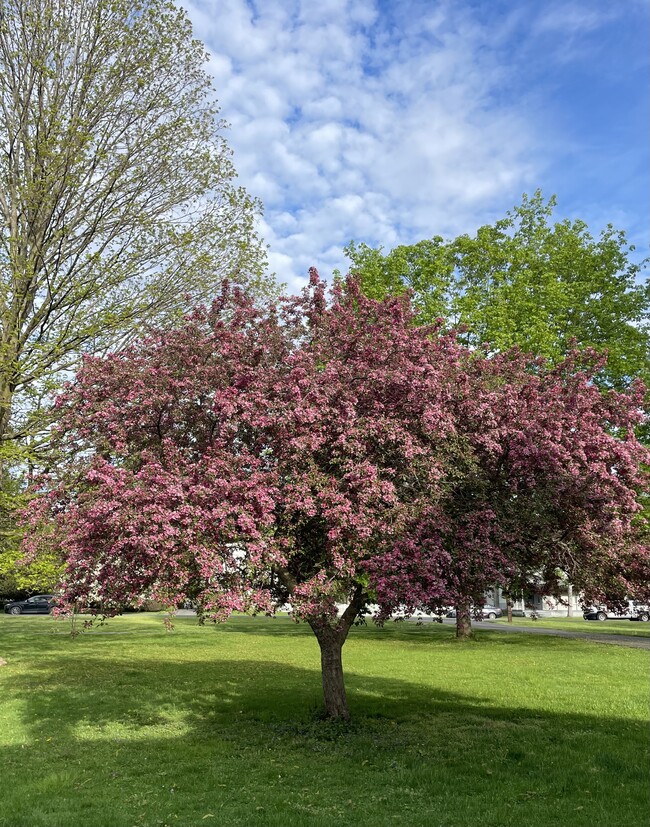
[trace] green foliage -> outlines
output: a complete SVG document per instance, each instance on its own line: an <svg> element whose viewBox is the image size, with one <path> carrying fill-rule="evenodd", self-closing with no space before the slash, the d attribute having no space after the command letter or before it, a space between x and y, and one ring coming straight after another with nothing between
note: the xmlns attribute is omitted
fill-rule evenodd
<svg viewBox="0 0 650 827"><path fill-rule="evenodd" d="M423 323L443 316L450 326L466 328L462 336L471 346L487 342L497 351L517 346L527 352L560 361L575 340L579 347L592 347L608 353L608 362L599 378L603 384L622 388L637 376L650 381L650 285L642 280L646 263L637 264L629 257L634 248L628 245L625 234L609 225L594 239L584 221L552 221L555 199L545 202L539 190L494 224L481 227L474 236L464 235L446 243L440 237L397 248L386 254L362 244L352 244L345 250L351 260L351 269L360 275L364 292L374 298L411 289Z"/></svg>
<svg viewBox="0 0 650 827"><path fill-rule="evenodd" d="M171 0L0 0L0 351L0 499L5 527L0 546L5 568L12 559L11 516L20 490L19 479L31 463L45 464L42 450L48 446L52 396L79 364L82 354L101 353L120 347L154 326L172 326L194 304L211 301L226 280L245 285L263 300L277 288L266 272L265 249L254 228L262 206L236 184L236 174L206 67L205 47L193 37L188 15ZM49 567L44 563L29 584L47 582Z"/></svg>
<svg viewBox="0 0 650 827"><path fill-rule="evenodd" d="M61 568L60 562L52 555L43 555L33 562L23 563L20 549L17 544L11 548L0 552L0 594L10 594L17 591L38 592L44 592L48 593L54 590L59 579Z"/></svg>
<svg viewBox="0 0 650 827"><path fill-rule="evenodd" d="M205 65L207 58L203 45L193 38L188 16L170 0L0 0L0 143L5 149L0 155L0 439L9 432L30 436L42 430L44 405L61 375L77 366L81 353L103 351L119 346L151 325L171 324L193 304L213 298L225 278L252 287L264 296L275 287L264 275L265 251L253 227L261 206L236 184L236 175Z"/></svg>
<svg viewBox="0 0 650 827"><path fill-rule="evenodd" d="M21 470L28 462L28 454L20 445L13 442L6 441L0 445L0 595L10 595L20 592L49 592L56 586L61 569L60 561L52 553L42 554L30 563L23 563L21 548L22 530L16 526L15 512L26 504L26 500Z"/></svg>
<svg viewBox="0 0 650 827"><path fill-rule="evenodd" d="M380 299L388 295L400 295L406 288L412 292L414 302L422 320L428 322L442 316L449 318L454 296L454 260L450 248L439 235L429 240L424 240L410 246L399 246L384 256L380 249L374 249L364 244L351 243L345 250L353 263L352 269L360 275L364 293L371 298Z"/></svg>

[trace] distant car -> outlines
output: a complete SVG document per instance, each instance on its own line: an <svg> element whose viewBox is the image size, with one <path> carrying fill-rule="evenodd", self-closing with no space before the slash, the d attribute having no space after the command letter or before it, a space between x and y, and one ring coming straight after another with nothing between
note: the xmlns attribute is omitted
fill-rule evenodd
<svg viewBox="0 0 650 827"><path fill-rule="evenodd" d="M650 622L650 608L632 601L628 601L627 608L623 611L616 611L608 609L605 605L587 607L583 613L584 620L595 620L600 621L625 619L633 621Z"/></svg>
<svg viewBox="0 0 650 827"><path fill-rule="evenodd" d="M28 614L49 614L53 606L54 596L50 594L36 595L21 601L12 601L6 604L4 609L5 613L13 615Z"/></svg>
<svg viewBox="0 0 650 827"><path fill-rule="evenodd" d="M493 620L503 615L502 609L492 606L486 605L481 608L482 619L486 619ZM447 612L446 617L451 618L456 618L456 610L453 609ZM472 608L472 614L474 615L476 610Z"/></svg>
<svg viewBox="0 0 650 827"><path fill-rule="evenodd" d="M634 615L630 617L630 620L635 621L646 622L650 622L650 607L646 606L635 605L634 611Z"/></svg>

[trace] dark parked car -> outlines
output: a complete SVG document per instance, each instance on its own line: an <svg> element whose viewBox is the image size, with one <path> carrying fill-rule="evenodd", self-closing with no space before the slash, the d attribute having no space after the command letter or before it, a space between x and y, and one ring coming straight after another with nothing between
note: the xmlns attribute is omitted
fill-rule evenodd
<svg viewBox="0 0 650 827"><path fill-rule="evenodd" d="M36 595L25 600L17 601L11 601L5 605L5 613L14 615L27 614L49 614L52 608L54 599L53 595L48 594Z"/></svg>
<svg viewBox="0 0 650 827"><path fill-rule="evenodd" d="M503 615L502 609L492 606L486 605L481 608L482 619L486 619L493 620ZM456 618L456 610L453 609L446 613L446 618ZM472 616L477 611L472 607Z"/></svg>

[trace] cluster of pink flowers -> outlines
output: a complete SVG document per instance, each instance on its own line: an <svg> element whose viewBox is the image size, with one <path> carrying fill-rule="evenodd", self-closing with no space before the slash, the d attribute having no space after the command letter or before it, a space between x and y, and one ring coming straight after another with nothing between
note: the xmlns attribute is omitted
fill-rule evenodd
<svg viewBox="0 0 650 827"><path fill-rule="evenodd" d="M553 587L563 575L592 595L640 590L648 580L649 552L634 532L649 454L634 437L634 427L642 420L643 388L603 395L592 383L591 354L573 354L556 369L516 352L494 356L469 351L435 327L417 327L407 299L368 300L353 280L334 288L330 301L315 270L305 293L262 311L241 293L225 291L209 310L199 309L181 326L106 358L90 358L59 399L57 470L34 482L35 497L26 515L28 554L45 546L56 549L66 561L62 605L91 605L104 612L150 597L174 606L191 596L218 620L235 610L269 611L290 600L296 616L317 623L336 623L336 605L362 593L362 602L378 602L385 617L399 606L412 610L482 599L483 590L496 583L512 590L534 575Z"/></svg>

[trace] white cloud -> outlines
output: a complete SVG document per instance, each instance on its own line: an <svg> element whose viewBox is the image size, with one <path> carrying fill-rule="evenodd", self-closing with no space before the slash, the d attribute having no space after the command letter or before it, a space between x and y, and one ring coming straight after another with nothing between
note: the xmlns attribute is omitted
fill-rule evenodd
<svg viewBox="0 0 650 827"><path fill-rule="evenodd" d="M613 5L606 7L599 3L591 4L564 2L560 4L550 4L546 6L535 22L535 30L539 33L553 33L562 35L588 32L599 28L617 16L621 12L615 9Z"/></svg>
<svg viewBox="0 0 650 827"><path fill-rule="evenodd" d="M477 21L464 4L443 0L427 3L418 15L408 4L392 4L388 12L371 0L258 0L193 0L188 9L197 36L206 43L223 117L233 125L228 137L242 183L265 202L263 233L270 246L271 266L293 289L304 282L308 266L315 264L326 277L334 267L346 268L341 248L352 238L389 247L439 233L449 235L470 230L492 215L497 204L501 213L533 185L544 154L533 126L501 90L508 68L496 50L510 22L504 18L491 28ZM548 14L537 26L559 25ZM403 16L386 20L386 13Z"/></svg>

